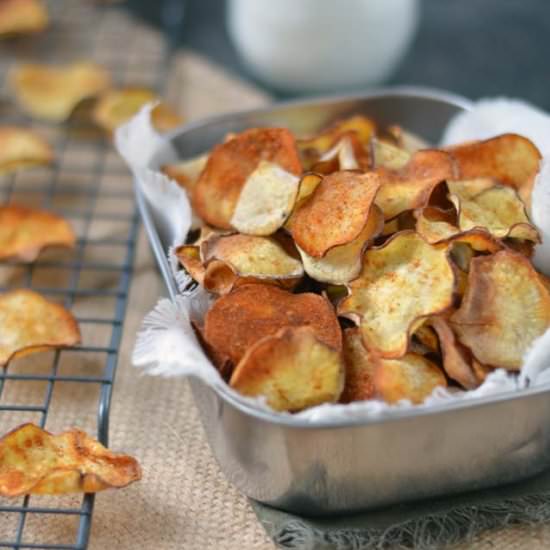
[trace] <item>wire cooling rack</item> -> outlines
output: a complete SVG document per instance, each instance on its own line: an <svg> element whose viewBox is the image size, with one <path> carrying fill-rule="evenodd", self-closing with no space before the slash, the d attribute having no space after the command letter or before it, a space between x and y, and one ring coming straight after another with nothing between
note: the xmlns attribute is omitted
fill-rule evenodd
<svg viewBox="0 0 550 550"><path fill-rule="evenodd" d="M78 238L75 249L46 251L33 264L0 263L0 291L23 287L31 288L72 310L82 328L82 345L74 348L37 354L13 362L0 372L0 433L4 433L24 422L33 422L55 433L73 425L83 428L107 446L109 427L109 410L133 265L138 223L130 177L113 149L111 141L91 126L80 112L64 125L41 124L19 112L7 89L0 89L0 114L2 123L31 128L46 138L56 150L56 163L50 167L33 169L0 178L0 204L10 202L45 208L63 216L72 223ZM23 61L62 63L89 58L109 68L116 83L157 88L166 69L166 49L158 35L135 22L118 9L97 6L89 0L51 0L48 5L52 23L48 32L32 37L22 37L1 46L0 81L6 83L6 72L13 63ZM16 500L0 498L0 548L85 549L88 543L94 500L94 495L59 497L27 497Z"/></svg>

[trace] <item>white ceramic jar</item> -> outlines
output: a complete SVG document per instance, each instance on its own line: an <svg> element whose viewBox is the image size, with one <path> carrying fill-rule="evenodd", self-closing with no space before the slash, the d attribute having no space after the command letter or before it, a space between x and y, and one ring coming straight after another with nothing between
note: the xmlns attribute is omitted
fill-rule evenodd
<svg viewBox="0 0 550 550"><path fill-rule="evenodd" d="M228 0L228 26L230 35L238 51L252 72L260 79L277 88L295 92L320 92L356 88L381 83L389 77L407 51L418 24L419 0Z"/></svg>

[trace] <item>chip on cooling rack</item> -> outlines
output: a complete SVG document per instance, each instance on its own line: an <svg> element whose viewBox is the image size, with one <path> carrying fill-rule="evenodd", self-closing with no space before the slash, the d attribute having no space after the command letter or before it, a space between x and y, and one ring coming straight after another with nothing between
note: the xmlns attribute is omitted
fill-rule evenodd
<svg viewBox="0 0 550 550"><path fill-rule="evenodd" d="M541 154L535 145L527 138L514 134L505 134L483 141L478 141L451 147L447 149L457 161L460 179L481 178L492 178L502 183L515 188L526 205L530 206L531 192L535 177L538 172L541 159Z"/></svg>
<svg viewBox="0 0 550 550"><path fill-rule="evenodd" d="M461 343L470 349L476 359L482 364L512 370L519 370L524 355L535 339L543 334L550 326L550 294L528 259L517 253L510 250L503 250L493 255L476 257L471 261L466 292L460 307L450 318L451 325Z"/></svg>
<svg viewBox="0 0 550 550"><path fill-rule="evenodd" d="M248 284L240 287L216 300L205 316L204 337L210 346L234 365L238 364L248 349L261 338L275 335L282 327L310 326L318 339L330 347L340 351L342 346L341 329L332 306L323 296L311 293L294 294L272 285L258 284Z"/></svg>
<svg viewBox="0 0 550 550"><path fill-rule="evenodd" d="M403 212L423 207L427 205L431 195L437 185L455 175L455 166L452 158L448 153L438 150L423 150L415 153L403 167L397 170L391 170L384 167L377 169L381 176L381 186L376 198L376 203L382 210L386 220L390 220Z"/></svg>
<svg viewBox="0 0 550 550"><path fill-rule="evenodd" d="M530 223L523 203L514 189L510 187L499 185L495 185L468 199L451 194L450 199L453 203L458 213L458 225L463 232L475 228L484 228L492 235L498 238L506 237L537 242L541 242L537 229Z"/></svg>
<svg viewBox="0 0 550 550"><path fill-rule="evenodd" d="M18 127L10 126L0 126L0 174L13 172L25 167L50 164L54 158L54 153L47 141L33 131Z"/></svg>
<svg viewBox="0 0 550 550"><path fill-rule="evenodd" d="M344 383L344 365L341 352L329 346L318 338L312 327L295 327L282 329L274 335L264 337L249 348L235 369L230 380L230 386L242 394L251 397L264 396L269 406L274 410L294 412L323 403L336 402L341 395Z"/></svg>
<svg viewBox="0 0 550 550"><path fill-rule="evenodd" d="M69 65L23 64L15 66L9 73L9 82L18 103L24 111L36 118L54 122L61 122L68 119L78 104L85 99L95 96L110 86L110 76L107 70L93 62L79 62Z"/></svg>
<svg viewBox="0 0 550 550"><path fill-rule="evenodd" d="M74 246L76 238L73 229L66 220L50 212L33 209L17 205L11 204L0 207L0 259L16 258L21 261L28 262L33 262L44 248L56 246L69 247Z"/></svg>
<svg viewBox="0 0 550 550"><path fill-rule="evenodd" d="M261 160L268 161L276 165L281 169L298 177L302 170L295 139L290 131L280 128L258 128L247 130L231 137L225 142L214 147L208 158L206 165L193 189L192 202L197 213L207 224L224 229L231 229L231 222L242 190L248 178L256 169Z"/></svg>
<svg viewBox="0 0 550 550"><path fill-rule="evenodd" d="M104 92L97 98L94 108L92 117L96 124L111 134L117 127L126 122L133 116L146 104L160 99L154 91L146 88L129 87L120 89L111 89ZM182 124L183 119L165 103L161 102L152 110L151 119L154 127L161 132L168 131Z"/></svg>
<svg viewBox="0 0 550 550"><path fill-rule="evenodd" d="M261 160L257 167L248 177L242 189L229 224L240 232L251 235L267 236L272 234L283 226L293 209L299 189L300 179L295 175L281 168L276 163Z"/></svg>
<svg viewBox="0 0 550 550"><path fill-rule="evenodd" d="M0 496L13 497L31 494L51 495L73 493L93 493L112 488L122 488L142 478L139 463L133 458L127 455L113 453L81 430L73 429L55 436L33 424L29 423L21 425L0 439Z"/></svg>
<svg viewBox="0 0 550 550"><path fill-rule="evenodd" d="M413 353L408 353L401 358L397 359L385 359L375 356L374 382L376 394L388 403L396 403L402 400L408 400L415 404L422 403L433 391L437 387L447 387L447 382L445 376L441 369L433 362L421 355Z"/></svg>
<svg viewBox="0 0 550 550"><path fill-rule="evenodd" d="M285 288L293 288L301 279L304 273L301 262L286 251L282 245L272 238L238 234L232 235L214 235L206 240L201 244L202 256L205 266L203 281L204 287L213 292L221 294L227 293L237 284L242 284L246 282L257 282L272 283Z"/></svg>
<svg viewBox="0 0 550 550"><path fill-rule="evenodd" d="M78 344L81 338L80 331L76 320L70 312L60 305L49 301L36 292L26 289L19 289L0 294L0 366L7 364L11 359L53 348L72 346Z"/></svg>
<svg viewBox="0 0 550 550"><path fill-rule="evenodd" d="M7 37L14 35L33 33L42 31L48 26L48 14L44 3L40 0L3 0L0 3L0 38Z"/></svg>
<svg viewBox="0 0 550 550"><path fill-rule="evenodd" d="M338 314L356 322L360 328L364 343L369 350L388 358L402 357L408 349L409 339L415 328L425 317L446 310L452 305L455 286L455 275L449 259L447 245L430 245L417 234L410 231L398 233L381 247L366 250L360 275L349 284L350 295L338 305Z"/></svg>
<svg viewBox="0 0 550 550"><path fill-rule="evenodd" d="M362 232L367 224L370 216L375 216L373 205L380 186L380 179L377 173L372 172L361 174L350 171L342 171L326 176L309 196L297 209L293 214L292 227L292 235L298 247L310 256L320 258L326 255L329 250L335 247L348 244L355 240Z"/></svg>

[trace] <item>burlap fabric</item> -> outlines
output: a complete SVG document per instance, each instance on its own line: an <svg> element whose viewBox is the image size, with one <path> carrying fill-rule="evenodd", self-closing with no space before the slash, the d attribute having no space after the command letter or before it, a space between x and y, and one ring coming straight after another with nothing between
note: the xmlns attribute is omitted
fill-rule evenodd
<svg viewBox="0 0 550 550"><path fill-rule="evenodd" d="M193 549L245 550L274 548L247 500L226 482L211 455L186 381L145 377L130 366L130 357L136 333L143 317L164 293L164 286L159 277L145 238L140 235L111 413L110 447L135 455L143 466L143 480L123 490L106 492L97 496L89 548L94 550L143 548L152 550ZM190 120L217 112L250 107L264 103L269 99L262 93L225 74L223 70L188 52L177 54L167 74L167 95ZM98 397L68 384L57 384L47 427L55 431L75 424L95 434L95 408ZM550 526L543 525L536 527L520 526L489 532L454 548L462 550L495 550L544 549L550 547ZM161 36L119 12L113 12L106 24L114 31L124 31L135 38L130 42L123 40L119 47L127 47L137 61L134 74L143 76L138 67L153 52L161 49ZM74 518L44 517L28 520L24 541L55 545L73 543L76 526ZM36 402L44 387L12 384L3 396L16 403ZM102 310L102 304L81 299L76 306L81 314L98 315ZM11 536L16 519L0 513L0 540ZM28 418L0 413L0 426L3 431ZM77 16L88 2L72 0L64 5ZM101 364L73 364L66 367L98 373ZM99 227L103 235L117 235L117 228L106 223ZM105 274L94 283L110 289L114 282ZM69 497L55 500L56 505L70 505L79 499ZM117 185L131 185L130 177L118 175ZM89 331L86 336L88 342L100 340L102 336ZM31 504L52 503L52 499L35 497ZM133 74L130 69L124 79L127 83ZM94 57L97 53L89 50L86 57ZM16 285L15 276L11 273L9 281Z"/></svg>

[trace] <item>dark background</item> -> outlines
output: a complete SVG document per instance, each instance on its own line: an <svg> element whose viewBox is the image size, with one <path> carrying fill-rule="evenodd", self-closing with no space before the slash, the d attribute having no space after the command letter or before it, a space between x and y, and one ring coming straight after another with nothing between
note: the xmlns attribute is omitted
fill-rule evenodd
<svg viewBox="0 0 550 550"><path fill-rule="evenodd" d="M473 98L498 95L522 97L550 111L550 0L423 0L419 31L408 55L388 84L418 84L442 88ZM163 28L174 44L186 46L198 51L232 71L251 80L255 80L245 70L231 44L225 28L225 0L190 0L174 3L184 11L181 25L174 14L165 14L163 26L163 2L159 0L128 0L126 4L131 11L150 22ZM275 90L266 88L279 97L289 97ZM345 7L345 0L335 0L341 2Z"/></svg>

